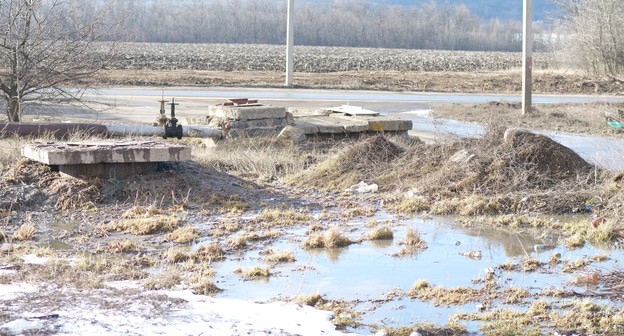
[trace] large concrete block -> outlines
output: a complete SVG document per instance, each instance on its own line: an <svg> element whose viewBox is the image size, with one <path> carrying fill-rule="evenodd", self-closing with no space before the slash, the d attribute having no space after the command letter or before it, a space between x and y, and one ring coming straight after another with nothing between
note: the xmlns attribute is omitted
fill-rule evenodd
<svg viewBox="0 0 624 336"><path fill-rule="evenodd" d="M368 122L356 119L354 117L334 116L330 117L324 116L314 116L310 117L295 118L295 126L303 129L306 134L340 134L364 132L368 131Z"/></svg>
<svg viewBox="0 0 624 336"><path fill-rule="evenodd" d="M77 178L86 177L97 177L109 179L122 179L130 176L149 173L157 171L158 163L154 162L141 162L137 163L112 163L92 164L70 165L59 165L59 173Z"/></svg>
<svg viewBox="0 0 624 336"><path fill-rule="evenodd" d="M250 120L265 119L286 118L286 108L283 107L259 105L257 106L254 105L250 106L209 106L209 114L211 117L224 119L229 118L235 120Z"/></svg>
<svg viewBox="0 0 624 336"><path fill-rule="evenodd" d="M65 142L32 143L24 146L21 153L29 159L50 165L75 165L109 163L163 162L191 160L191 149L184 145L152 141L116 141L102 140L100 141Z"/></svg>

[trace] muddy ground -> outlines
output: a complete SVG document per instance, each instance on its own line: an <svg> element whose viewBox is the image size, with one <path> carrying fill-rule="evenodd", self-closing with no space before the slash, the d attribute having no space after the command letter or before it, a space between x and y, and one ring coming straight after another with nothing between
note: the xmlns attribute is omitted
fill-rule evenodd
<svg viewBox="0 0 624 336"><path fill-rule="evenodd" d="M187 289L198 295L219 296L226 284L215 281L215 270L222 263L240 263L247 251L260 250L264 258L258 267L236 269L232 272L246 281L268 281L280 263L289 263L299 249L327 251L385 237L400 218L452 216L457 225L525 232L536 228L554 230L562 235L555 241L540 241L539 247L573 249L596 244L618 261L624 236L622 175L594 168L572 152L542 136L519 132L505 141L504 132L509 126L617 136L622 134L605 126L605 116L620 117L618 104L556 105L538 106L535 114L523 117L515 103L436 105L433 116L479 122L489 126L484 139L461 140L427 145L414 138L383 136L354 140L310 140L298 146L271 139L232 139L212 149L192 140L183 140L193 148L193 162L163 165L157 173L120 180L80 180L64 177L44 166L20 158L19 149L28 139L1 139L0 224L0 285L43 285L42 295L23 295L16 299L3 299L0 324L22 317L24 311L45 315L73 302L72 296L51 300L44 299L60 290L87 293L97 299L97 291L110 290L110 282L131 281L142 291ZM494 266L474 283L452 289L415 279L412 287L386 294L385 301L411 300L451 306L481 301L478 311L460 311L445 323L383 326L382 321L362 322L361 302L379 305L378 299L328 297L318 293L278 299L332 311L335 327L367 334L383 330L388 334L407 335L416 330L423 334L443 335L456 334L621 334L624 329L623 291L619 268L596 271L591 265L609 257L599 256L564 261L554 252L545 262L527 255L519 261ZM518 71L482 73L363 72L297 73L296 87L456 92L518 92ZM283 78L280 72L123 71L109 70L99 80L106 84L282 86ZM593 79L573 74L540 73L536 78L536 91L550 93L621 94L623 84L615 78ZM540 288L539 295L505 285L504 278L533 273L574 272L575 286L562 289ZM409 256L427 251L427 241L415 231L391 242ZM297 251L276 251L273 246L284 239L298 243ZM373 219L378 212L388 212L397 218L383 224ZM372 193L353 192L360 181L375 187ZM45 326L26 333L52 333L62 331ZM345 224L356 217L364 225L354 228ZM466 320L479 323L477 329L467 329ZM182 301L163 299L172 308ZM137 290L114 295L133 297ZM467 258L477 257L476 251L465 251ZM33 256L48 261L33 263ZM123 313L124 303L114 307ZM100 306L111 304L102 299ZM298 265L300 272L308 266Z"/></svg>
<svg viewBox="0 0 624 336"><path fill-rule="evenodd" d="M163 165L157 173L120 180L81 180L62 176L43 165L20 159L18 149L24 140L2 139L6 160L2 167L2 247L0 251L0 283L7 285L29 284L37 287L42 295L25 294L3 302L6 308L0 315L2 324L23 317L23 312L40 316L56 315L63 306L71 305L75 294L48 301L44 299L56 290L86 292L99 308L110 304L96 295L119 281L132 282L135 288L115 293L122 298L135 298L138 291L189 290L198 295L227 295L229 283L215 280L215 271L224 265L248 264L245 254L257 250L261 257L256 266L234 268L232 275L254 283L280 277L281 264L294 263L298 273L311 265L298 265L294 257L302 251L331 251L372 240L386 240L400 230L399 218L461 215L460 226L478 226L521 231L536 228L557 230L563 235L555 241L542 242L547 249L563 246L572 249L589 244L602 244L610 249L621 243L621 175L597 170L572 152L542 136L520 132L503 141L503 128L491 130L483 139L428 145L411 138L378 136L355 141L335 140L311 141L299 147L272 139L232 139L215 148L206 148L200 143L185 139L193 148L194 162ZM562 260L554 252L549 263L527 256L519 260L492 266L492 273L465 287L450 288L416 279L412 287L386 294L385 299L326 296L321 293L302 293L297 296L278 299L332 311L335 327L366 334L384 329L389 334L408 335L414 330L434 334L509 334L510 330L536 334L573 331L582 334L618 334L622 331L621 287L616 270L595 271L592 265L619 254L616 249L610 257L601 254L577 260ZM451 306L480 301L483 311L465 310L448 318L448 323L382 326L379 321L362 320L362 304L377 306L402 299ZM557 289L542 288L535 295L507 283L506 277L527 272L554 274L562 269L572 272L579 282L601 289L585 291L579 299L576 287ZM426 253L428 240L415 229L389 243L398 247L395 258ZM66 330L59 321L28 331L50 333ZM295 250L279 250L273 245L287 241L298 242ZM359 182L376 186L371 193L355 191ZM373 218L381 211L395 214L383 223ZM160 298L159 302L173 308L186 302ZM514 311L503 310L504 303L522 302ZM479 251L464 251L466 258L481 258ZM478 321L479 329L466 329L467 321ZM584 303L591 298L606 300L604 304ZM576 215L567 220L552 220L558 215ZM116 311L124 312L123 304L116 303ZM346 224L354 219L367 224ZM63 314L50 319L63 321Z"/></svg>

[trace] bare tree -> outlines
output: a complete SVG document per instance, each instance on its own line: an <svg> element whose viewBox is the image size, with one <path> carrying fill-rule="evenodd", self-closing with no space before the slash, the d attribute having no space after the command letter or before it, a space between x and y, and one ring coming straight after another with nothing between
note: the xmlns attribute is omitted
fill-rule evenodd
<svg viewBox="0 0 624 336"><path fill-rule="evenodd" d="M581 67L593 74L601 74L616 75L624 71L624 2L620 0L594 0L590 1L578 0L558 0L557 4L562 13L562 37L572 37L570 38L561 38L562 48L568 54L573 55L574 61L579 62Z"/></svg>
<svg viewBox="0 0 624 336"><path fill-rule="evenodd" d="M0 94L6 105L6 115L10 121L17 122L21 121L21 108L22 104L34 101L70 102L79 100L84 89L88 88L88 81L105 63L113 47L112 43L94 45L97 40L114 40L117 36L115 28L121 26L117 15L123 14L108 11L114 1L66 0L0 0Z"/></svg>

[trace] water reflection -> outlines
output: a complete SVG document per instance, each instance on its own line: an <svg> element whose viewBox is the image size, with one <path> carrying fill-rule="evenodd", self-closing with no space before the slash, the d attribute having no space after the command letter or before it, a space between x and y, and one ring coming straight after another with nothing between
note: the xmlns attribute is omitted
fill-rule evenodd
<svg viewBox="0 0 624 336"><path fill-rule="evenodd" d="M357 300L357 310L364 312L363 323L378 323L383 320L391 326L405 326L417 322L428 322L444 325L450 316L457 311L474 312L474 302L465 306L440 307L402 296L390 301L385 300L387 293L409 290L413 283L422 279L432 284L447 287L473 287L473 279L483 277L485 270L493 268L507 261L519 264L525 256L530 255L546 263L553 253L560 253L563 260L575 260L599 253L594 246L588 245L578 250L568 250L560 245L537 253L534 247L557 242L559 238L555 233L542 230L508 229L461 227L450 218L436 218L432 220L424 220L420 218L402 219L395 218L392 227L395 240L366 241L343 248L321 249L302 249L299 244L303 233L295 230L273 243L272 249L293 251L297 262L271 265L272 275L268 282L245 281L232 272L238 267L246 268L263 262L259 252L267 247L262 245L214 266L217 273L216 279L219 286L226 290L218 296L261 301L292 298L304 294L318 293L329 299ZM571 284L577 274L561 272L561 264L558 269L547 272L504 272L500 279L502 286L522 287L535 292L542 287L560 288ZM408 229L416 229L429 248L399 257L395 256L405 246L397 244L405 235ZM369 230L363 224L354 222L348 222L350 238L360 237ZM597 265L605 269L624 261L623 256L619 254L608 261ZM483 258L471 259L465 256L466 251L481 251ZM392 216L385 212L379 212L375 219Z"/></svg>
<svg viewBox="0 0 624 336"><path fill-rule="evenodd" d="M338 263L341 255L348 252L349 247L343 247L339 248L320 248L306 249L305 252L311 257L317 257L320 255L326 256L329 261L333 263Z"/></svg>

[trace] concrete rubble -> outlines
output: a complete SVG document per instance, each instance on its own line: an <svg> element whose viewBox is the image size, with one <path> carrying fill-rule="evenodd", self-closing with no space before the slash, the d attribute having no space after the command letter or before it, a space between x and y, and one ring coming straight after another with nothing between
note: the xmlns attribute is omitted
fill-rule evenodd
<svg viewBox="0 0 624 336"><path fill-rule="evenodd" d="M209 108L209 124L222 128L224 137L242 135L242 134L252 136L257 135L278 134L288 126L294 126L302 131L307 136L318 135L323 136L354 135L379 132L404 133L412 129L412 121L382 115L378 112L369 110L356 106L344 105L323 110L318 109L315 113L301 114L291 114L285 108L261 104L256 100L242 99L231 99L224 103ZM289 128L286 133L291 134L295 129ZM291 135L282 134L282 139ZM295 141L301 141L300 137Z"/></svg>
<svg viewBox="0 0 624 336"><path fill-rule="evenodd" d="M279 133L288 123L287 112L285 107L279 107L258 103L257 100L252 100L245 98L239 99L231 99L222 104L210 106L208 110L209 125L222 128L223 133L223 137L246 135L249 136L270 135Z"/></svg>

